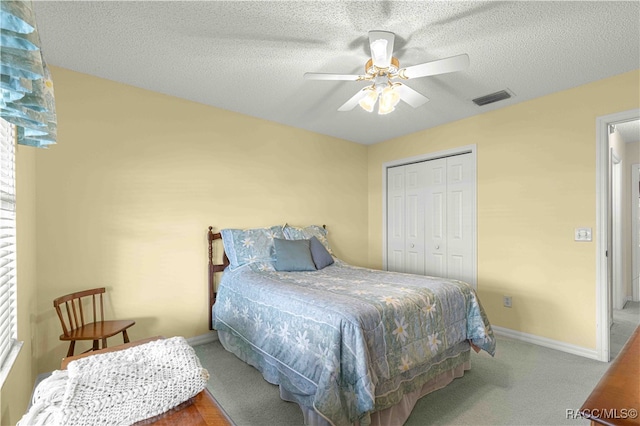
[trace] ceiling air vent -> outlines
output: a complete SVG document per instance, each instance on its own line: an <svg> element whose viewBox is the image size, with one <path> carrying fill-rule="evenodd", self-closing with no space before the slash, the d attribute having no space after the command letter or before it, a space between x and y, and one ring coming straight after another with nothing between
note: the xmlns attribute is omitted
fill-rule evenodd
<svg viewBox="0 0 640 426"><path fill-rule="evenodd" d="M503 100L511 98L511 94L506 90L502 90L497 92L487 95L473 99L474 103L479 106L483 106L489 104Z"/></svg>

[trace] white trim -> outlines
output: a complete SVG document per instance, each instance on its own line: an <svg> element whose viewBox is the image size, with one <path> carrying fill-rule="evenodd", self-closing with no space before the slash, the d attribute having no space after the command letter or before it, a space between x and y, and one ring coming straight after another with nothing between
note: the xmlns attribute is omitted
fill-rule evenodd
<svg viewBox="0 0 640 426"><path fill-rule="evenodd" d="M624 305L624 292L625 292L623 280L623 246L622 229L623 201L622 197L623 177L622 163L620 157L613 147L610 147L612 172L611 174L613 191L612 198L612 244L611 244L613 256L612 262L613 278L612 284L613 290L613 309L622 309Z"/></svg>
<svg viewBox="0 0 640 426"><path fill-rule="evenodd" d="M621 161L617 153L613 147L611 147L611 158L614 164L620 164L621 162Z"/></svg>
<svg viewBox="0 0 640 426"><path fill-rule="evenodd" d="M638 240L639 229L638 228L638 198L637 200L638 183L640 179L640 164L631 164L632 170L632 179L630 191L632 210L631 216L632 228L632 287L633 301L640 301L640 279L637 278L640 274L640 254L638 250L638 246L640 243Z"/></svg>
<svg viewBox="0 0 640 426"><path fill-rule="evenodd" d="M441 158L470 153L474 164L475 174L474 199L472 203L474 211L472 222L473 230L473 241L472 245L473 252L472 257L473 261L472 268L473 269L472 276L473 277L471 285L477 289L477 172L477 144L473 144L436 152L428 153L406 158L386 162L382 164L382 248L383 270L387 270L387 169L391 167L399 166Z"/></svg>
<svg viewBox="0 0 640 426"><path fill-rule="evenodd" d="M186 339L187 343L191 346L195 346L210 343L218 340L218 335L216 330L210 332L205 334L192 337Z"/></svg>
<svg viewBox="0 0 640 426"><path fill-rule="evenodd" d="M597 117L596 122L596 226L594 235L596 239L596 341L596 348L597 360L609 362L609 335L608 320L607 264L606 256L608 232L607 227L608 215L607 211L608 197L608 136L608 125L638 119L640 115L640 109L635 109L604 116Z"/></svg>
<svg viewBox="0 0 640 426"><path fill-rule="evenodd" d="M586 348L547 338L510 329L497 326L492 326L493 331L497 335L506 337L525 342L576 355L591 359L598 360L598 358L596 350Z"/></svg>
<svg viewBox="0 0 640 426"><path fill-rule="evenodd" d="M13 346L10 350L4 363L0 367L0 388L1 390L8 376L14 363L15 362L20 351L23 345L23 341L15 341Z"/></svg>
<svg viewBox="0 0 640 426"><path fill-rule="evenodd" d="M431 160L469 153L474 153L478 150L476 144L468 145L446 150L418 155L416 156L399 159L383 163L382 168L385 173L387 168Z"/></svg>

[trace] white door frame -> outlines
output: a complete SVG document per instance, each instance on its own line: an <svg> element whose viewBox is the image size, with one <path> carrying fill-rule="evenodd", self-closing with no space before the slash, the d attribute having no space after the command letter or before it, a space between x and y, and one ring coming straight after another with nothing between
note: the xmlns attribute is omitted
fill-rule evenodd
<svg viewBox="0 0 640 426"><path fill-rule="evenodd" d="M632 293L634 301L640 301L640 278L638 277L640 274L640 251L637 249L640 243L639 238L640 226L639 219L638 190L640 182L640 164L632 164L632 176L630 192L632 210L631 214L632 230L632 276L631 280L632 284Z"/></svg>
<svg viewBox="0 0 640 426"><path fill-rule="evenodd" d="M477 289L477 148L476 143L447 150L424 154L412 157L395 160L389 162L383 163L382 168L382 249L383 269L388 270L387 256L387 168L420 162L453 156L453 155L470 154L476 170L475 183L473 187L472 216L472 236L473 240L472 247L472 282L468 283L475 289Z"/></svg>
<svg viewBox="0 0 640 426"><path fill-rule="evenodd" d="M597 359L609 363L609 343L610 331L608 325L608 310L609 300L607 284L607 259L606 255L608 236L608 214L607 210L609 193L608 186L609 154L608 125L629 121L640 118L640 109L634 109L596 118L596 226L595 230L596 242L596 351Z"/></svg>
<svg viewBox="0 0 640 426"><path fill-rule="evenodd" d="M613 297L613 302L611 305L615 311L623 308L624 302L623 263L622 218L622 205L623 201L622 197L623 179L622 161L620 157L613 147L611 147L611 163L612 171L611 175L612 181L611 187L613 191L612 196L612 247L613 277L612 283ZM613 316L611 312L610 319Z"/></svg>

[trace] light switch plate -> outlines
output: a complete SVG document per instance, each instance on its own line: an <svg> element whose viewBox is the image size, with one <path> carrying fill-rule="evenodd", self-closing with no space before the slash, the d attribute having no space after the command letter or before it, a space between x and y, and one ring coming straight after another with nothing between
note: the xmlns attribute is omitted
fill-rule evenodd
<svg viewBox="0 0 640 426"><path fill-rule="evenodd" d="M576 228L575 231L575 241L584 242L592 241L592 229L590 228Z"/></svg>

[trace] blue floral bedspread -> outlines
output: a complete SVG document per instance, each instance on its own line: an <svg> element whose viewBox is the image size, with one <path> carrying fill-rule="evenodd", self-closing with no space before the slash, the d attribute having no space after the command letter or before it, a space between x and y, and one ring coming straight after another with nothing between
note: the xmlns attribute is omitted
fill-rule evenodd
<svg viewBox="0 0 640 426"><path fill-rule="evenodd" d="M417 390L440 370L447 369L447 361L463 351L468 355L469 342L493 355L495 351L495 341L490 324L475 292L468 284L454 280L360 268L338 261L333 265L314 272L286 272L264 271L253 265L226 272L219 286L217 301L213 309L213 327L221 332L221 340L225 347L247 362L258 368L269 382L281 385L299 403L312 408L334 425L350 424L357 420L362 424L369 424L369 413L395 405L405 393ZM234 339L222 338L225 332Z"/></svg>

